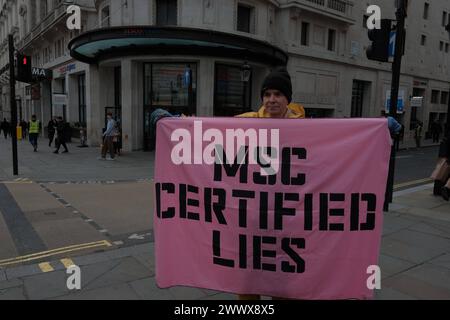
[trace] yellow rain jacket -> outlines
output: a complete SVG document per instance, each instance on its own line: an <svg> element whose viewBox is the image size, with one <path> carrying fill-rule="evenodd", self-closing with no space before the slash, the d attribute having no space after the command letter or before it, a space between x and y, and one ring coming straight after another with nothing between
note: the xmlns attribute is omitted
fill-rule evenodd
<svg viewBox="0 0 450 320"><path fill-rule="evenodd" d="M286 115L286 118L305 118L305 111L303 106L299 104L295 103L291 103L287 106L288 110L288 111ZM270 115L265 111L265 107L263 106L256 112L249 112L238 115L236 117L258 118L270 118Z"/></svg>

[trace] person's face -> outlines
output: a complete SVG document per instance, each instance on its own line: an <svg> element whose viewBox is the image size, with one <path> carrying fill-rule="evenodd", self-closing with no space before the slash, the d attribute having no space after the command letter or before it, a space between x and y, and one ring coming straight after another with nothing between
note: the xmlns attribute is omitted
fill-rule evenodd
<svg viewBox="0 0 450 320"><path fill-rule="evenodd" d="M271 118L279 118L284 117L287 111L288 100L281 91L274 89L269 89L264 92L263 97L263 104L265 107L265 109L269 114Z"/></svg>

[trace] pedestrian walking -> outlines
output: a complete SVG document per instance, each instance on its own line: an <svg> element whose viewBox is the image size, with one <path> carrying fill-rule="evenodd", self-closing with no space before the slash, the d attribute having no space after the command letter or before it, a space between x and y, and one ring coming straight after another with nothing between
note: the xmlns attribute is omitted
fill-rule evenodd
<svg viewBox="0 0 450 320"><path fill-rule="evenodd" d="M56 133L57 123L57 119L58 118L54 117L48 122L47 130L48 132L49 146L50 148L52 144ZM56 141L55 143L55 148L56 146Z"/></svg>
<svg viewBox="0 0 450 320"><path fill-rule="evenodd" d="M8 121L7 121L5 117L4 119L0 125L0 128L2 132L3 130L4 138L7 139L8 134L10 131L10 125Z"/></svg>
<svg viewBox="0 0 450 320"><path fill-rule="evenodd" d="M20 125L22 129L22 139L25 139L27 137L28 129L28 123L24 120L22 119L20 123Z"/></svg>
<svg viewBox="0 0 450 320"><path fill-rule="evenodd" d="M63 146L65 150L61 153L69 153L68 148L66 144L67 134L68 136L67 129L68 127L65 122L61 116L60 115L57 119L56 132L57 136L55 142L56 150L53 152L58 155L61 145Z"/></svg>
<svg viewBox="0 0 450 320"><path fill-rule="evenodd" d="M101 156L98 160L115 160L115 155L114 151L113 138L115 135L115 121L112 116L112 112L108 112L107 115L107 126L105 131L103 134L103 142L101 152ZM106 156L106 155L108 151L110 156L108 159Z"/></svg>
<svg viewBox="0 0 450 320"><path fill-rule="evenodd" d="M434 143L438 143L439 141L440 135L442 132L442 127L438 121L433 121L432 125L431 126L431 131L433 142Z"/></svg>
<svg viewBox="0 0 450 320"><path fill-rule="evenodd" d="M421 121L418 120L416 124L414 132L414 136L417 148L420 148L421 144L422 132L423 125Z"/></svg>
<svg viewBox="0 0 450 320"><path fill-rule="evenodd" d="M41 124L39 120L37 120L36 115L32 115L32 117L30 121L29 136L29 140L32 146L33 146L34 152L37 152L38 144L38 139L39 133L41 129Z"/></svg>
<svg viewBox="0 0 450 320"><path fill-rule="evenodd" d="M115 130L113 138L113 145L115 154L119 156L121 155L122 142L121 135L121 129L120 124L117 120L115 127Z"/></svg>

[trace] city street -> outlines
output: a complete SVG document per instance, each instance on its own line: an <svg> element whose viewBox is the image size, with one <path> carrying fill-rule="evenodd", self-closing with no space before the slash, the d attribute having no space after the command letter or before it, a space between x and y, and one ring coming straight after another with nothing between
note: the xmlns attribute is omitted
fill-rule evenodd
<svg viewBox="0 0 450 320"><path fill-rule="evenodd" d="M77 148L75 143L69 145L70 153L55 155L42 139L38 152L34 153L27 141L19 141L19 177L12 176L11 140L0 139L0 146L0 254L0 299L229 299L235 299L235 295L207 290L179 287L164 290L157 288L154 278L154 267L152 217L152 197L153 153L136 152L125 154L113 162L97 160L99 148ZM437 152L436 146L417 150L401 150L397 155L396 190L394 201L385 217L380 263L382 274L382 290L376 292L377 299L413 299L450 298L450 205L441 198L432 196L428 177L434 165ZM72 264L80 265L82 272L82 289L71 292L66 286L67 275L65 269Z"/></svg>
<svg viewBox="0 0 450 320"><path fill-rule="evenodd" d="M448 164L450 160L450 1L425 1L413 6L406 0L368 2L345 0L252 1L104 0L47 1L3 0L0 7L0 230L0 300L240 300L263 294L262 299L299 300L450 300L450 192ZM11 131L24 138L12 145ZM396 143L399 149L389 157L389 149ZM171 314L196 317L188 311ZM58 152L47 137L58 143Z"/></svg>

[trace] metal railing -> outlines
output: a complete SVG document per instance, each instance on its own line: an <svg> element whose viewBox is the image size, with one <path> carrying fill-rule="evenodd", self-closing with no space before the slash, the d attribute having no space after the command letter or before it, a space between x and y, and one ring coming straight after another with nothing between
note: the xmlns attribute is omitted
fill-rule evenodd
<svg viewBox="0 0 450 320"><path fill-rule="evenodd" d="M339 0L328 0L327 5L328 8L341 12L345 14L347 12L347 8L348 6L346 2Z"/></svg>
<svg viewBox="0 0 450 320"><path fill-rule="evenodd" d="M325 0L307 0L307 1L315 4L320 6L324 6L325 2Z"/></svg>
<svg viewBox="0 0 450 320"><path fill-rule="evenodd" d="M353 4L351 1L347 0L304 0L302 1L306 2L314 7L317 7L321 9L334 11L334 13L337 13L342 14L350 18L352 11Z"/></svg>

